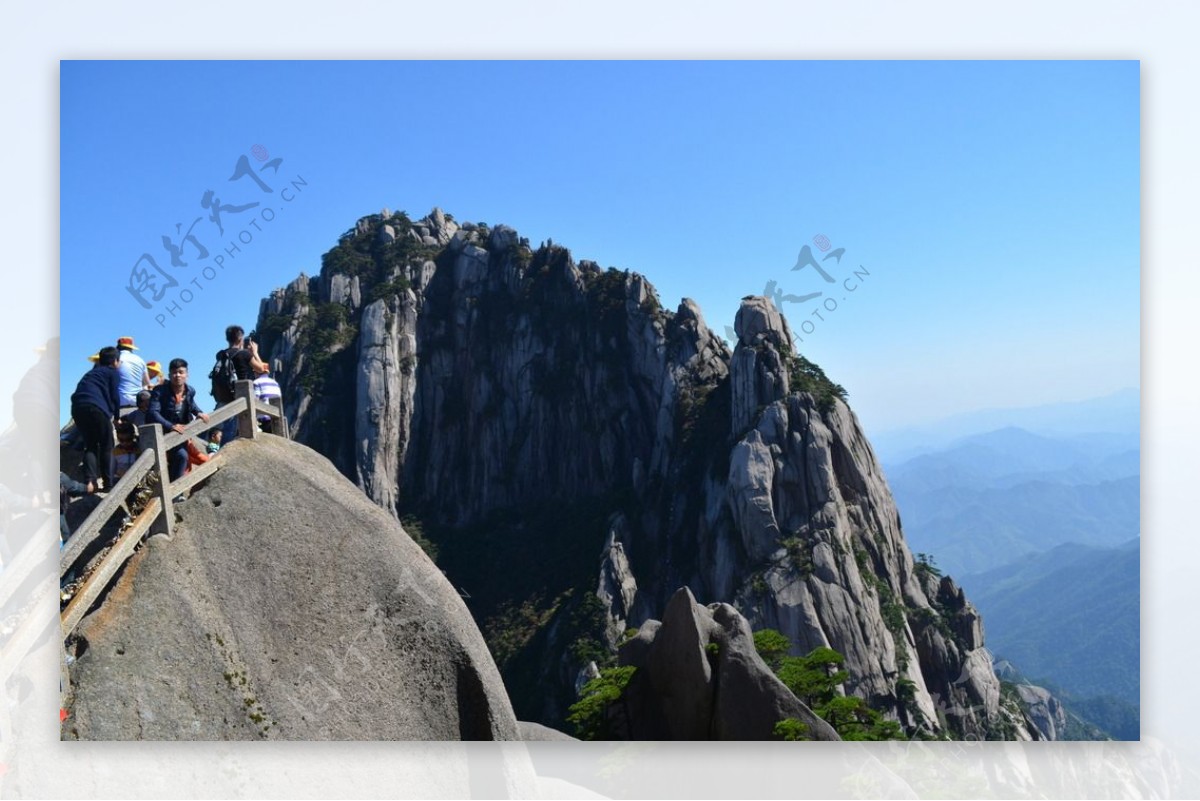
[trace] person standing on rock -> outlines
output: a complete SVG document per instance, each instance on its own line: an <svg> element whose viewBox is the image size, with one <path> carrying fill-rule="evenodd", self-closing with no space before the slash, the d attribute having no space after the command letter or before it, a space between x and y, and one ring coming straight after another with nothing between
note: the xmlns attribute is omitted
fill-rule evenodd
<svg viewBox="0 0 1200 801"><path fill-rule="evenodd" d="M112 453L114 442L114 424L119 418L119 353L116 347L105 347L99 351L96 365L82 377L71 397L71 415L84 440L86 477L95 487L105 490L111 489Z"/></svg>
<svg viewBox="0 0 1200 801"><path fill-rule="evenodd" d="M197 417L206 422L210 419L197 405L195 399L195 389L187 383L188 375L188 362L181 358L172 359L168 366L169 380L155 387L151 394L150 413L153 422L160 424L166 431L183 432L187 424ZM168 451L169 481L176 481L185 474L189 463L189 454L186 441Z"/></svg>
<svg viewBox="0 0 1200 801"><path fill-rule="evenodd" d="M133 351L137 350L132 337L120 337L117 341L117 348L120 353L119 363L120 381L120 402L122 415L133 411L137 403L136 399L139 391L150 387L150 379L146 362Z"/></svg>
<svg viewBox="0 0 1200 801"><path fill-rule="evenodd" d="M233 387L219 375L221 366L226 362L231 365L234 381L252 380L259 371L266 369L266 365L259 357L257 351L257 343L245 337L244 329L237 324L226 327L225 335L228 347L217 353L217 366L214 370L212 394L219 407L234 401ZM226 445L238 436L237 418L233 418L224 423L222 429L222 440Z"/></svg>
<svg viewBox="0 0 1200 801"><path fill-rule="evenodd" d="M264 363L253 383L254 392L257 399L271 405L282 397L281 388L275 379L270 375L269 366ZM273 421L269 415L259 415L257 419L260 426L265 432L269 432Z"/></svg>

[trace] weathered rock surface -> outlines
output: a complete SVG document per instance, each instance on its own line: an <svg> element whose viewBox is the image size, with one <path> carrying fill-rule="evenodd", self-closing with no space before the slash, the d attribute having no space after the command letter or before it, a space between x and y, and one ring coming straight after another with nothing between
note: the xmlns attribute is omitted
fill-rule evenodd
<svg viewBox="0 0 1200 801"><path fill-rule="evenodd" d="M780 353L783 348L790 350L792 346L792 336L786 322L769 299L762 297L749 297L744 299L735 319L735 330L738 336L738 345L735 349L731 368L733 375L733 430L738 433L749 427L762 407L784 397L788 393L789 380L788 369Z"/></svg>
<svg viewBox="0 0 1200 801"><path fill-rule="evenodd" d="M626 630L628 621L635 617L635 605L637 601L637 585L622 544L618 538L625 535L627 524L623 516L619 514L614 517L602 556L599 579L596 594L604 606L607 616L605 640L610 647L615 648L620 638Z"/></svg>
<svg viewBox="0 0 1200 801"><path fill-rule="evenodd" d="M631 740L772 740L774 725L785 718L795 718L808 725L813 740L838 740L837 733L789 691L757 654L748 622L729 604L699 605L687 589L682 587L669 601L661 623L649 620L637 637L620 650L620 663L637 668L615 712L624 723Z"/></svg>
<svg viewBox="0 0 1200 801"><path fill-rule="evenodd" d="M1019 684L1017 690L1026 713L1045 740L1060 740L1065 732L1067 724L1067 713L1057 698L1044 688L1027 684Z"/></svg>
<svg viewBox="0 0 1200 801"><path fill-rule="evenodd" d="M242 739L333 740L402 740L519 739L518 727L498 673L479 632L456 591L392 517L368 501L322 457L306 448L272 436L235 442L220 452L224 467L177 509L174 539L154 538L134 557L102 607L84 620L79 631L84 643L71 670L71 696L63 737L72 739L217 740Z"/></svg>
<svg viewBox="0 0 1200 801"><path fill-rule="evenodd" d="M361 305L360 284L358 276L348 277L341 274L331 274L328 279L329 285L326 290L326 294L332 303L347 305L351 309L356 309Z"/></svg>
<svg viewBox="0 0 1200 801"><path fill-rule="evenodd" d="M410 289L397 298L393 313L382 299L369 305L362 315L356 377L357 405L355 423L355 460L359 485L376 504L395 514L400 494L398 471L407 449L412 416L415 387L416 339L416 297Z"/></svg>
<svg viewBox="0 0 1200 801"><path fill-rule="evenodd" d="M518 721L518 728L521 740L528 742L577 742L578 739L564 733L541 724L523 721Z"/></svg>

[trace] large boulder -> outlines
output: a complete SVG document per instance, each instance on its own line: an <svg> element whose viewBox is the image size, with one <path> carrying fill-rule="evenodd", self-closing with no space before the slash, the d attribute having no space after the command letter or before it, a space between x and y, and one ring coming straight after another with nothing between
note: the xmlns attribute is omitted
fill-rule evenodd
<svg viewBox="0 0 1200 801"><path fill-rule="evenodd" d="M687 588L680 588L670 600L661 621L646 621L638 635L620 649L620 663L637 668L625 691L617 717L624 720L630 740L773 740L775 726L781 719L794 718L806 724L812 740L839 740L837 733L805 705L772 672L755 650L751 629L746 619L728 604L699 605Z"/></svg>
<svg viewBox="0 0 1200 801"><path fill-rule="evenodd" d="M103 604L80 625L64 739L228 740L235 739L337 740L398 740L519 739L518 726L499 675L480 634L458 593L391 515L376 507L323 457L305 447L270 435L254 441L234 441L219 453L222 469L177 506L173 538L154 537L131 561Z"/></svg>

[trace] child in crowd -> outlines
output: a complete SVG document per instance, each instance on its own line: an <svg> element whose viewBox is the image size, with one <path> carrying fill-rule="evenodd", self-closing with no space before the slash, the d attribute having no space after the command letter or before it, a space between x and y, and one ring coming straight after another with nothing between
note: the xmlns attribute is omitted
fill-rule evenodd
<svg viewBox="0 0 1200 801"><path fill-rule="evenodd" d="M270 374L269 364L263 363L256 370L256 377L253 382L253 388L256 398L271 405L279 405L275 403L281 399L281 389L278 383ZM273 419L268 415L258 415L257 419L260 429L267 433L275 433Z"/></svg>
<svg viewBox="0 0 1200 801"><path fill-rule="evenodd" d="M114 481L120 480L137 459L138 454L136 429L130 421L123 419L116 424L117 443L112 452Z"/></svg>

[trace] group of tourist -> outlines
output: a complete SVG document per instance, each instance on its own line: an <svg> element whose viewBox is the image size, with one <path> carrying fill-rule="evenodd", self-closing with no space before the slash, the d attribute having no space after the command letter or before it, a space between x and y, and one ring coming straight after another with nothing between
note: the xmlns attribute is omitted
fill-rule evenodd
<svg viewBox="0 0 1200 801"><path fill-rule="evenodd" d="M116 345L102 348L90 358L96 364L80 380L71 398L71 415L83 442L86 483L70 487L71 493L108 491L138 456L137 434L139 426L157 424L166 432L183 432L196 418L208 423L209 417L196 402L196 389L188 383L189 367L185 358L171 359L164 379L160 364L140 358L132 337L120 337ZM256 397L268 402L282 397L279 385L270 375L269 366L258 356L258 343L245 336L242 327L233 324L225 330L227 347L217 352L217 365L212 373L214 398L218 408L234 400L233 381L252 380ZM239 435L236 416L207 432L205 449L197 448L189 439L167 451L169 481L175 481L185 474L191 464L201 463ZM271 418L261 415L258 422L265 425Z"/></svg>

